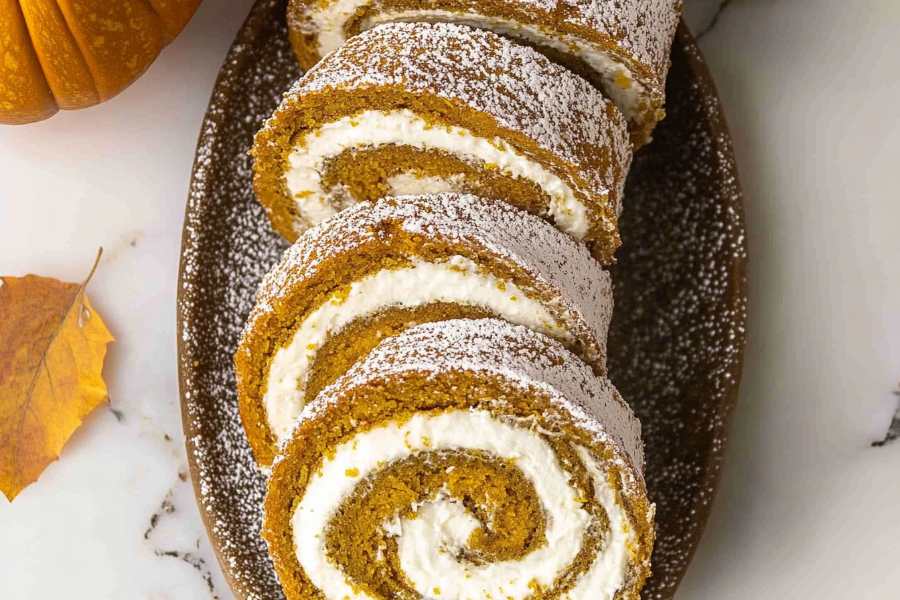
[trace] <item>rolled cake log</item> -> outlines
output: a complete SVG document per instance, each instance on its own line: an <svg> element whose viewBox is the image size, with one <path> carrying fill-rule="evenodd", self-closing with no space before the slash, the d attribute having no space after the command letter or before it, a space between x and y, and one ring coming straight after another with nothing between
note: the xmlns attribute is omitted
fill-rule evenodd
<svg viewBox="0 0 900 600"><path fill-rule="evenodd" d="M561 2L457 0L289 0L288 11L290 38L302 66L308 70L322 57L339 47L350 37L382 23L404 21L449 22L487 29L536 47L551 58L588 78L613 100L629 120L635 143L639 145L649 141L654 126L664 115L665 82L669 64L670 49L682 8L682 0L565 0Z"/></svg>
<svg viewBox="0 0 900 600"><path fill-rule="evenodd" d="M289 443L273 467L265 501L263 532L287 598L472 599L565 598L575 600L637 600L648 571L654 537L653 514L643 481L640 424L609 381L597 376L559 343L526 328L491 319L447 321L420 325L386 340L306 407Z"/></svg>
<svg viewBox="0 0 900 600"><path fill-rule="evenodd" d="M383 25L356 37L323 60L298 81L257 136L254 145L254 183L258 199L266 207L275 229L289 240L352 203L392 195L454 191L501 199L548 219L575 238L593 242L599 259L608 263L619 243L617 224L622 189L632 156L626 123L620 112L587 82L534 51L492 33L457 25L399 23Z"/></svg>
<svg viewBox="0 0 900 600"><path fill-rule="evenodd" d="M240 411L251 446L260 465L272 463L279 442L288 438L303 405L381 341L415 323L466 317L493 316L533 328L560 340L600 373L605 372L606 338L613 305L610 277L581 245L540 219L504 203L450 193L417 197L384 198L376 203L360 203L304 234L265 278L235 357Z"/></svg>

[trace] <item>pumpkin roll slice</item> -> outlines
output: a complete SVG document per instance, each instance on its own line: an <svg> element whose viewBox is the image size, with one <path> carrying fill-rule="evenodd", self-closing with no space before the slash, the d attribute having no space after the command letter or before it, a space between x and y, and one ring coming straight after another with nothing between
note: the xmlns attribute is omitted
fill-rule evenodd
<svg viewBox="0 0 900 600"><path fill-rule="evenodd" d="M620 112L587 82L532 50L492 33L457 25L396 23L380 26L356 37L323 60L297 82L254 140L254 183L258 199L266 208L275 228L289 240L352 203L392 195L454 191L501 199L549 220L574 237L595 242L598 257L608 262L619 243L617 224L621 192L632 156L626 123Z"/></svg>
<svg viewBox="0 0 900 600"><path fill-rule="evenodd" d="M567 0L563 2L535 2L531 0L478 1L467 0L289 0L288 13L291 40L301 64L306 69L311 68L319 59L340 46L350 37L380 24L401 21L449 22L491 30L537 48L552 59L583 75L606 92L627 117L636 143L641 144L649 140L653 127L664 115L664 96L670 49L682 8L682 0Z"/></svg>
<svg viewBox="0 0 900 600"><path fill-rule="evenodd" d="M450 193L415 197L384 198L376 203L360 203L305 233L264 280L235 357L239 402L245 429L259 463L269 465L279 442L287 438L304 404L385 338L417 323L464 317L496 316L556 337L600 373L605 371L606 337L612 310L611 279L582 246L542 220L502 202Z"/></svg>
<svg viewBox="0 0 900 600"><path fill-rule="evenodd" d="M642 475L643 453L639 423L607 378L600 378L558 342L526 328L495 319L445 321L418 325L384 341L306 407L291 438L273 467L265 501L263 532L287 598L367 599L422 598L462 599L557 598L593 600L636 599L648 573L654 535L653 516Z"/></svg>

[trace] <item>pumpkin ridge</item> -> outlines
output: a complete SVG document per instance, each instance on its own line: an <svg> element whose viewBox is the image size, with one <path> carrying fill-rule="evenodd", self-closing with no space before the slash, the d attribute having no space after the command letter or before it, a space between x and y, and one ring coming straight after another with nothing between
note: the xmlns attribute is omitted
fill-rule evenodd
<svg viewBox="0 0 900 600"><path fill-rule="evenodd" d="M143 0L118 0L111 2L72 0L56 0L64 14L94 77L102 100L106 101L123 91L141 75L157 57L163 46L162 26L157 14L148 8Z"/></svg>
<svg viewBox="0 0 900 600"><path fill-rule="evenodd" d="M26 74L18 81L0 82L0 104L3 108L0 118L0 123L19 124L45 119L57 112L59 108L51 91L37 54L30 40L30 33L20 3L16 1L5 5L7 9L12 6L13 15L5 11L0 11L0 23L9 18L7 35L14 43L18 37L24 37L21 57L26 63L22 70ZM23 88L29 88L24 99L16 95ZM0 76L7 76L6 70L0 64ZM16 84L16 90L12 92L11 83Z"/></svg>
<svg viewBox="0 0 900 600"><path fill-rule="evenodd" d="M134 83L152 64L166 46L174 40L192 18L202 0L0 0L0 53L6 51L5 60L0 60L0 124L22 124L46 119L58 111L84 108L109 100Z"/></svg>
<svg viewBox="0 0 900 600"><path fill-rule="evenodd" d="M102 94L94 68L85 51L79 36L75 32L66 12L60 4L58 0L54 0L55 5L62 16L62 20L65 25L67 32L72 39L76 48L78 49L79 55L86 68L87 73L90 77L93 88L96 93L99 103L108 99Z"/></svg>
<svg viewBox="0 0 900 600"><path fill-rule="evenodd" d="M22 15L34 51L41 69L41 73L56 104L59 109L78 108L95 104L101 101L99 90L95 79L89 68L82 51L57 0L18 0L17 5ZM48 21L61 25L57 35L67 36L66 43L61 45L71 47L72 51L67 53L57 51L51 47L43 47L41 32L34 29L47 22L47 17L37 5L54 12L54 17ZM53 56L57 54L69 54L72 61L79 64L70 64L85 75L83 89L78 91L71 87L66 88L66 80L70 78L70 72L64 65L54 64Z"/></svg>

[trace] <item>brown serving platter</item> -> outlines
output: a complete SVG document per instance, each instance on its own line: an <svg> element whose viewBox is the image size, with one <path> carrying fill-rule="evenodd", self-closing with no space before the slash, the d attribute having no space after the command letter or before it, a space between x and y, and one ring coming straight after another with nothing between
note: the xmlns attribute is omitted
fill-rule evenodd
<svg viewBox="0 0 900 600"><path fill-rule="evenodd" d="M713 82L692 36L682 24L674 46L668 85L668 116L657 129L653 143L639 151L628 182L622 226L624 244L615 267L616 305L610 340L610 372L614 381L642 419L647 459L646 480L657 510L658 535L651 580L642 597L663 600L672 597L697 547L719 480L729 421L738 394L746 320L746 255L742 199L730 138ZM245 600L276 600L283 597L259 533L265 478L255 467L237 414L232 355L261 278L285 248L254 199L248 150L254 134L299 72L287 41L283 0L261 0L255 5L235 41L220 72L200 134L184 225L178 306L180 388L188 456L197 498L213 547L236 596Z"/></svg>

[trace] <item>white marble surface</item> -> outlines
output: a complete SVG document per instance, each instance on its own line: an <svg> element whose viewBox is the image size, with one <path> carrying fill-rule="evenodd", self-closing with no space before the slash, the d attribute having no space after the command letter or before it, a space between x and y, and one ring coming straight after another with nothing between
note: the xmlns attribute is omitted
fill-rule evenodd
<svg viewBox="0 0 900 600"><path fill-rule="evenodd" d="M745 376L722 486L707 533L678 598L742 598L894 599L900 592L897 552L900 541L900 444L872 449L868 443L883 436L898 401L891 393L900 381L900 207L897 178L900 161L900 37L900 4L895 1L732 0L700 43L718 83L732 129L746 195L751 259L751 324ZM107 252L89 293L117 337L106 368L112 405L93 414L54 464L11 505L0 497L0 596L5 600L82 599L199 599L231 597L210 552L188 483L179 415L175 359L174 302L182 213L197 132L218 66L251 0L207 0L190 26L141 80L110 103L31 126L0 130L0 274L35 272L77 281L86 273L98 245ZM699 31L709 22L719 0L687 0L689 22Z"/></svg>

